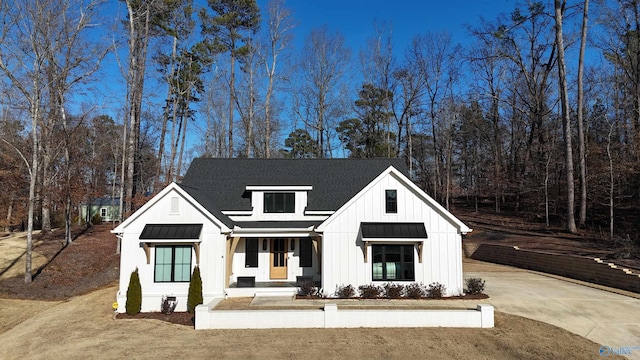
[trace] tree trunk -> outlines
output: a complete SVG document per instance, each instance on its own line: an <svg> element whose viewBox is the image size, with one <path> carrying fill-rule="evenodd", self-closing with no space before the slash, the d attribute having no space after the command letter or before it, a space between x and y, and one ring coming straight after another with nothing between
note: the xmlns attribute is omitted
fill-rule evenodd
<svg viewBox="0 0 640 360"><path fill-rule="evenodd" d="M174 36L171 56L170 61L170 68L167 77L167 95L165 103L165 109L163 113L163 117L157 159L158 157L158 165L156 171L154 182L154 191L158 190L162 166L167 128L169 116L169 106L173 92L173 87L171 81L174 77L174 73L177 50L177 44L178 38ZM165 184L172 180L167 177L165 171Z"/></svg>
<svg viewBox="0 0 640 360"><path fill-rule="evenodd" d="M235 56L234 52L236 47L234 45L231 50L230 73L230 86L229 109L228 132L228 157L233 159L233 137L234 115L235 89Z"/></svg>
<svg viewBox="0 0 640 360"><path fill-rule="evenodd" d="M564 52L564 45L562 27L563 17L564 1L560 0L554 0L556 31L556 40L558 51L558 65L562 113L563 132L565 145L565 167L567 186L567 231L573 233L577 232L575 221L575 198L572 149L571 124L570 118L566 71Z"/></svg>
<svg viewBox="0 0 640 360"><path fill-rule="evenodd" d="M583 76L584 60L587 36L587 28L588 16L589 0L584 0L583 19L581 29L581 37L579 57L578 67L577 102L577 122L578 130L579 152L579 161L581 192L580 192L579 225L583 227L586 223L587 197L587 181L586 158L586 151L583 118L584 95L583 84Z"/></svg>

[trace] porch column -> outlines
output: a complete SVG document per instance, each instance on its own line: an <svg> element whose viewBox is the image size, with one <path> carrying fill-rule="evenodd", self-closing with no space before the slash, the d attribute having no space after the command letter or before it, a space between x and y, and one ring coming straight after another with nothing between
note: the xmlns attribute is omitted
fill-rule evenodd
<svg viewBox="0 0 640 360"><path fill-rule="evenodd" d="M233 266L232 268L233 262L233 256L240 240L240 237L228 237L227 239L228 247L227 245L226 264L225 287L229 287L230 280L230 276L234 274L232 272Z"/></svg>
<svg viewBox="0 0 640 360"><path fill-rule="evenodd" d="M313 237L312 239L312 243L317 255L317 265L318 263L317 270L317 274L321 276L322 270L321 272L322 266L322 258L321 237Z"/></svg>

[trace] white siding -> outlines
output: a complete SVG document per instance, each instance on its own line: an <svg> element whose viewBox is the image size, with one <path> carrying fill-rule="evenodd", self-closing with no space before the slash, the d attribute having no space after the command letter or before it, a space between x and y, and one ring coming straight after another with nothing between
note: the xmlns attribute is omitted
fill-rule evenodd
<svg viewBox="0 0 640 360"><path fill-rule="evenodd" d="M155 248L150 247L150 261L147 265L145 251L140 246L139 237L146 224L160 224L199 223L204 224L200 237L200 267L203 284L203 294L205 303L217 296L222 296L224 292L225 235L221 234L220 228L216 225L177 191L173 190L158 199L152 199L153 204L123 229L122 240L120 275L120 283L118 297L119 311L124 312L127 289L131 272L138 268L143 294L142 311L159 311L161 295L177 296L178 300L177 310L182 311L186 310L186 305L189 283L154 283ZM196 264L195 251L192 251L192 269ZM176 207L176 198L179 205L177 212L172 212Z"/></svg>
<svg viewBox="0 0 640 360"><path fill-rule="evenodd" d="M456 225L440 212L424 198L425 194L418 193L412 189L393 173L388 173L367 187L366 191L362 191L347 207L340 210L324 225L323 240L323 288L327 294L332 294L337 286L350 284L356 286L372 283L372 261L371 246L368 247L368 262L364 263L363 245L358 238L361 222L421 222L425 224L428 236L424 243L423 262L419 264L417 251L415 255L415 281L427 285L433 282L440 282L446 286L448 295L457 295L463 292L462 275L461 236ZM397 189L397 214L385 214L385 190Z"/></svg>

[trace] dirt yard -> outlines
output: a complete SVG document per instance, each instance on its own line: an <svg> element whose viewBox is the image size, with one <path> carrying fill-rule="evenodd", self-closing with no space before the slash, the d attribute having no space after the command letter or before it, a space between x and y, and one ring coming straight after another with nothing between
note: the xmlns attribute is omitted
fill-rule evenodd
<svg viewBox="0 0 640 360"><path fill-rule="evenodd" d="M153 320L114 320L110 305L117 289L113 286L55 304L32 301L24 301L15 305L12 314L30 310L34 315L0 334L3 355L8 359L44 359L127 358L145 359L168 358L228 358L232 359L311 358L363 358L382 359L393 358L422 359L426 358L443 359L537 359L560 358L585 359L597 358L599 345L551 325L501 313L496 313L496 328L489 329L412 328L408 329L326 329L240 330L207 330L197 331L190 327ZM4 308L10 300L0 299L0 308Z"/></svg>
<svg viewBox="0 0 640 360"><path fill-rule="evenodd" d="M390 358L479 359L535 359L564 358L583 359L598 358L599 345L581 337L547 324L502 313L496 313L496 327L492 329L413 328L405 329L210 330L196 331L192 327L153 319L114 319L111 304L115 300L118 258L115 254L115 237L108 232L111 227L103 226L93 228L79 236L73 244L58 253L61 242L51 235L42 238L35 250L43 254L48 263L30 285L23 285L20 270L15 278L0 279L0 359L43 359L128 358L145 359L170 358L228 358L232 359L307 358L361 358L384 359ZM466 271L502 271L510 268L473 262L464 263ZM0 240L5 249L24 246L20 241L8 242ZM58 299L58 301L42 301L42 299ZM41 300L16 300L25 298Z"/></svg>

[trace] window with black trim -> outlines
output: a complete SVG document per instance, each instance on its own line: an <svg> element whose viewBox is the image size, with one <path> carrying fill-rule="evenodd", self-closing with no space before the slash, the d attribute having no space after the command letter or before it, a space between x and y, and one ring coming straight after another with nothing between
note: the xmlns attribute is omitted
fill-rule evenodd
<svg viewBox="0 0 640 360"><path fill-rule="evenodd" d="M155 246L155 269L154 282L189 282L191 274L191 260L192 246Z"/></svg>
<svg viewBox="0 0 640 360"><path fill-rule="evenodd" d="M397 190L387 190L386 189L385 194L386 213L397 213Z"/></svg>
<svg viewBox="0 0 640 360"><path fill-rule="evenodd" d="M309 238L303 238L299 242L300 251L299 249L300 267L313 267L312 255L313 251L312 240Z"/></svg>
<svg viewBox="0 0 640 360"><path fill-rule="evenodd" d="M258 238L245 238L245 267L248 268L258 267Z"/></svg>
<svg viewBox="0 0 640 360"><path fill-rule="evenodd" d="M415 277L414 268L415 268L414 257L414 245L391 245L386 244L382 245L372 245L372 252L373 257L372 268L372 280L383 280L387 281L394 280L401 280L414 281Z"/></svg>
<svg viewBox="0 0 640 360"><path fill-rule="evenodd" d="M271 192L269 193L264 193L264 213L295 213L295 193L275 192Z"/></svg>

